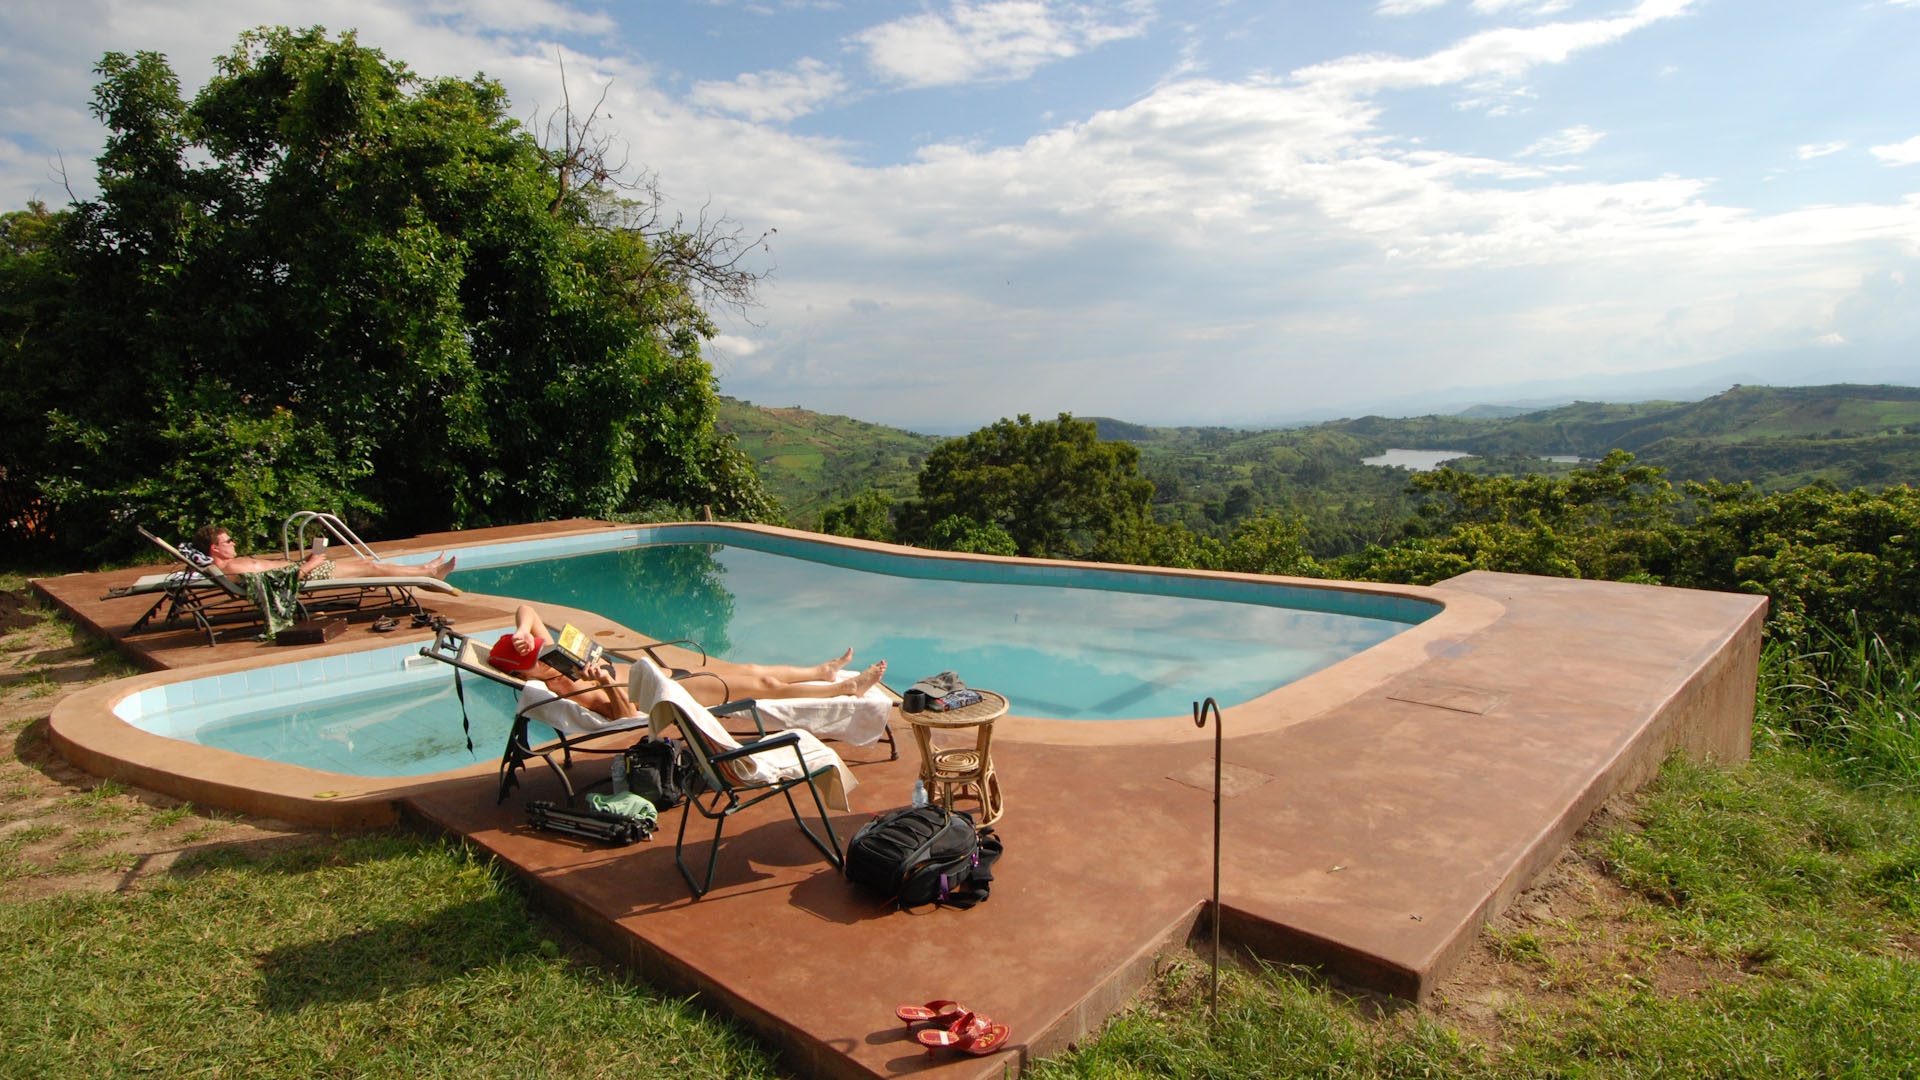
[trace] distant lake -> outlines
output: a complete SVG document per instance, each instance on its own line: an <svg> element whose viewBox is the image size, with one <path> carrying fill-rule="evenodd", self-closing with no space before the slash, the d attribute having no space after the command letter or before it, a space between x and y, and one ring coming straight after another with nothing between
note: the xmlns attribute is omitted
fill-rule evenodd
<svg viewBox="0 0 1920 1080"><path fill-rule="evenodd" d="M1387 467L1399 467L1418 472L1431 471L1438 468L1442 463L1454 459L1473 456L1470 452L1449 450L1390 449L1383 454L1361 459L1363 464Z"/></svg>

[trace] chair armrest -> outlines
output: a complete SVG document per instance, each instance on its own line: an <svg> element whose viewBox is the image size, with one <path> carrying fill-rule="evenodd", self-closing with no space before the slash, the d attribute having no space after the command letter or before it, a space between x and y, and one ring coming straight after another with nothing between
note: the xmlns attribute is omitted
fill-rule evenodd
<svg viewBox="0 0 1920 1080"><path fill-rule="evenodd" d="M743 699L736 701L730 701L709 710L715 717L730 716L746 712L753 721L756 732L759 736L765 736L767 732L755 699Z"/></svg>
<svg viewBox="0 0 1920 1080"><path fill-rule="evenodd" d="M690 639L676 639L676 640L637 646L640 652L644 652L658 666L665 670L671 670L673 666L661 658L655 650L668 646L688 646L699 652L702 665L708 663L710 659L703 646ZM632 653L620 650L606 649L607 653L623 661L631 662L634 658Z"/></svg>
<svg viewBox="0 0 1920 1080"><path fill-rule="evenodd" d="M799 740L799 731L787 730L742 746L710 757L710 761L716 764L783 747L797 747Z"/></svg>
<svg viewBox="0 0 1920 1080"><path fill-rule="evenodd" d="M684 684L698 678L709 678L719 682L722 692L722 701L732 702L732 695L729 685L724 678L717 674L705 671L695 671L678 680Z"/></svg>

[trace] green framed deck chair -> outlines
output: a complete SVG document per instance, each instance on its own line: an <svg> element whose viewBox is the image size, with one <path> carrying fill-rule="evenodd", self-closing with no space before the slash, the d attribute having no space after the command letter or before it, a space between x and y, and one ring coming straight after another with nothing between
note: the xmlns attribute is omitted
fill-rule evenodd
<svg viewBox="0 0 1920 1080"><path fill-rule="evenodd" d="M657 735L674 728L691 752L702 791L689 791L676 840L675 860L696 901L711 890L727 821L736 814L775 796L783 796L799 830L837 871L845 862L827 809L849 810L847 795L857 783L839 756L808 731L793 728L767 734L752 699L733 701L708 710L660 668L644 660L636 660L630 681L636 706L646 701L651 728ZM715 823L704 879L698 879L685 860L686 828L695 812ZM825 841L810 828L793 796L795 789L806 787L826 833ZM729 733L719 717L747 715L761 733L742 742Z"/></svg>

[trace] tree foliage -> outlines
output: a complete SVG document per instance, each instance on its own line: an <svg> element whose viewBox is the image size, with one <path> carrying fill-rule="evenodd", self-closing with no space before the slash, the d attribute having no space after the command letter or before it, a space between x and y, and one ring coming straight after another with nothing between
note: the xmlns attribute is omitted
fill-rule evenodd
<svg viewBox="0 0 1920 1080"><path fill-rule="evenodd" d="M899 534L910 542L924 542L937 524L957 516L983 528L996 527L1013 541L1019 555L1052 558L1112 559L1117 539L1150 522L1149 508L1154 486L1138 473L1138 451L1129 443L1099 440L1095 425L1063 413L1054 421L1033 422L1026 413L943 444L930 453L918 477L919 499L900 510Z"/></svg>
<svg viewBox="0 0 1920 1080"><path fill-rule="evenodd" d="M35 447L11 429L1 465L9 497L38 506L45 538L68 547L111 542L129 516L176 528L217 516L248 533L302 505L341 509L397 534L583 514L605 516L658 500L761 518L774 513L747 460L714 432L715 385L698 345L714 331L701 300L741 301L755 278L738 267L739 243L705 224L661 223L656 191L618 187L582 121L565 117L566 143L550 151L508 115L504 90L486 77L423 79L347 34L267 29L246 33L191 102L159 54L106 55L93 109L110 131L98 168L100 190L4 266L7 382L18 391L5 419L49 436ZM8 237L34 233L34 223L9 215Z"/></svg>

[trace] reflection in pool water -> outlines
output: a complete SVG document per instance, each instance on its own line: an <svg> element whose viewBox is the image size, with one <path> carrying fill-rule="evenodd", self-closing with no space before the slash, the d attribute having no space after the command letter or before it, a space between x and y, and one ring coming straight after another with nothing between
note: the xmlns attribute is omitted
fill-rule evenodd
<svg viewBox="0 0 1920 1080"><path fill-rule="evenodd" d="M951 668L969 682L1008 694L1018 714L1048 718L1101 720L1181 715L1198 699L1212 695L1226 705L1246 701L1383 641L1432 613L1430 604L1320 590L1292 590L1331 611L1283 607L1279 590L1259 585L1057 567L1038 568L1071 585L1002 580L956 581L922 575L945 571L941 562L893 557L898 573L835 564L859 557L827 545L786 545L817 557L799 558L735 544L669 543L455 573L454 582L464 588L591 610L657 639L690 638L731 659L776 663L812 663L853 645L858 662L887 659L890 684L901 688L920 677ZM1017 578L1032 568L972 563L967 572Z"/></svg>

